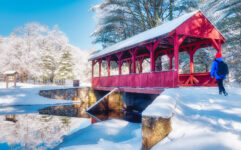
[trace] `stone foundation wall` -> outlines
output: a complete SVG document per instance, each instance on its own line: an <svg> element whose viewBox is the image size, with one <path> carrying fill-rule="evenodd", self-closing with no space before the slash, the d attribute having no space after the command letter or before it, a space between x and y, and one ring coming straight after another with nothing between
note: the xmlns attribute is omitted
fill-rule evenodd
<svg viewBox="0 0 241 150"><path fill-rule="evenodd" d="M45 97L54 99L67 100L80 101L81 103L85 103L89 106L93 105L97 100L93 89L88 87L86 88L75 88L61 89L45 90L41 90L39 93L39 95Z"/></svg>
<svg viewBox="0 0 241 150"><path fill-rule="evenodd" d="M153 146L159 142L168 135L171 131L172 130L171 125L171 118L167 118L155 117L148 117L142 116L142 149L145 150L149 150Z"/></svg>

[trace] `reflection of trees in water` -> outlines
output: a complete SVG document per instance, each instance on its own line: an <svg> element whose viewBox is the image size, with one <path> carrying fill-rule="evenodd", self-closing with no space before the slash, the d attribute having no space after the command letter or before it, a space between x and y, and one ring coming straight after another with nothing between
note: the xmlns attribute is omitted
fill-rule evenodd
<svg viewBox="0 0 241 150"><path fill-rule="evenodd" d="M50 116L46 116L35 114L27 114L23 115L16 115L17 122L6 121L4 116L0 116L0 120L4 120L0 122L0 131L1 135L0 140L1 142L6 143L15 149L40 149L54 148L58 143L62 142L62 141L61 137L66 134L70 131L71 123L71 118L64 117ZM20 147L16 144L21 144L21 148Z"/></svg>

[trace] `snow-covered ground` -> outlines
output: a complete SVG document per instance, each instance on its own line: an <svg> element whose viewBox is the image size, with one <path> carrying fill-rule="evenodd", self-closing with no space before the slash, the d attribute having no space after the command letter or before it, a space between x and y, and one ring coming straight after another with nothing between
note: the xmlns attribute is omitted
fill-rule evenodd
<svg viewBox="0 0 241 150"><path fill-rule="evenodd" d="M111 119L112 120L108 120L96 123L91 125L86 128L80 130L71 135L64 137L63 142L63 143L59 145L56 149L71 150L126 150L130 150L141 149L141 124L139 123L131 123L123 120Z"/></svg>
<svg viewBox="0 0 241 150"><path fill-rule="evenodd" d="M218 89L214 87L187 87L189 88L166 89L143 113L143 115L150 115L166 117L172 116L172 131L166 138L154 146L152 150L166 149L170 150L174 149L193 149L198 150L205 149L218 149L224 150L229 149L236 150L241 149L241 88L227 88L228 96L218 95ZM93 149L97 150L112 149L131 149L141 149L142 138L141 137L141 124L128 122L123 120L112 119L96 123L76 131L72 134L67 135L63 138L63 142L56 148L65 149ZM10 107L13 105L24 105L49 104L72 103L72 101L50 99L39 96L38 94L40 89L51 89L62 88L64 87L52 86L45 86L25 84L18 84L16 89L13 88L5 89L5 83L0 83L0 114L15 112L20 112L23 110L34 111L39 110L34 108L24 108L28 106L14 107Z"/></svg>
<svg viewBox="0 0 241 150"><path fill-rule="evenodd" d="M217 88L211 87L199 87L193 88L189 88L167 89L154 101L153 105L150 105L143 114L162 115L167 118L171 113L172 119L172 132L165 139L154 146L152 150L166 149L183 150L214 150L212 149L224 150L228 149L237 150L241 150L241 88L226 88L230 95L226 97L218 94ZM65 137L63 143L57 147L61 149L88 149L103 150L107 149L128 150L140 150L142 141L141 134L141 124L134 124L121 120L111 119L113 120L108 120L91 125L84 129L80 130L69 136ZM158 105L160 109L166 109L163 111L157 109ZM160 104L170 107L168 109Z"/></svg>
<svg viewBox="0 0 241 150"><path fill-rule="evenodd" d="M31 84L17 83L17 87L16 90L13 86L13 83L10 84L10 88L7 89L6 87L6 83L2 82L0 82L0 107L3 106L23 105L28 105L53 104L62 104L73 103L73 101L69 100L59 100L51 99L40 96L39 97L39 92L40 90L53 89L64 88L68 88L68 86L62 87L64 86L53 86L35 85Z"/></svg>
<svg viewBox="0 0 241 150"><path fill-rule="evenodd" d="M192 149L199 150L211 150L215 149L224 150L228 149L237 150L241 149L241 88L227 88L227 91L230 95L226 97L218 94L218 89L213 87L198 87L196 88L188 88L170 89L165 91L162 95L167 97L172 96L176 100L176 104L173 113L172 123L173 131L169 134L167 138L160 142L151 149L153 150L166 149L170 150L183 149L187 150ZM174 104L172 99L170 104Z"/></svg>

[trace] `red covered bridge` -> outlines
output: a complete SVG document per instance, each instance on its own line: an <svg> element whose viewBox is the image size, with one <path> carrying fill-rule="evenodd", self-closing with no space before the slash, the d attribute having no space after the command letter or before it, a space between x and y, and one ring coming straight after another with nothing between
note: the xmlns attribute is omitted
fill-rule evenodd
<svg viewBox="0 0 241 150"><path fill-rule="evenodd" d="M218 53L221 53L221 44L225 43L225 38L220 33L200 11L196 11L182 16L178 18L146 31L106 48L93 54L90 58L92 62L92 86L94 89L105 90L110 90L117 86L124 91L150 93L158 93L158 89L165 88L175 88L181 86L216 86L215 80L211 79L209 72L199 73L194 73L194 63L193 58L194 54L199 48L212 47L216 49ZM179 74L179 52L187 52L190 57L190 73L186 74ZM169 59L169 70L163 71L156 71L156 63L157 57L167 55ZM143 59L148 59L150 63L150 72L143 73ZM116 62L118 69L118 75L111 75L111 63ZM102 76L101 71L101 65L105 60L107 64L106 66L108 74L106 76ZM127 63L129 68L129 74L122 75L122 71L123 63ZM99 75L94 78L94 66L99 63ZM135 69L138 64L139 69Z"/></svg>

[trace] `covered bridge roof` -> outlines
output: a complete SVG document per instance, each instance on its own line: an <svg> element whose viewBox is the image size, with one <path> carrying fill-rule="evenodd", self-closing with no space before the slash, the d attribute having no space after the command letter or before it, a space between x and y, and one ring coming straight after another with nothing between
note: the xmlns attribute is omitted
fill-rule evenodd
<svg viewBox="0 0 241 150"><path fill-rule="evenodd" d="M92 54L88 60L92 60L107 56L122 51L138 46L142 45L149 42L154 39L164 37L171 36L175 33L179 34L180 35L186 35L190 37L194 37L210 39L216 39L221 40L222 43L226 42L224 38L220 33L210 22L202 13L200 10L199 10L181 16L171 21L166 22L159 26L153 28L122 41L118 43L112 45L104 49Z"/></svg>

